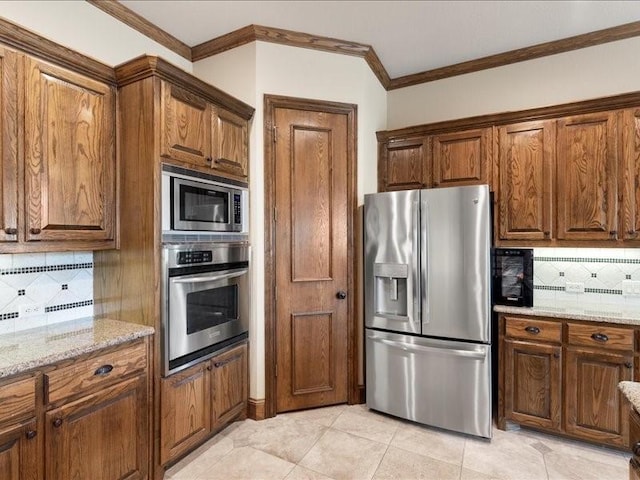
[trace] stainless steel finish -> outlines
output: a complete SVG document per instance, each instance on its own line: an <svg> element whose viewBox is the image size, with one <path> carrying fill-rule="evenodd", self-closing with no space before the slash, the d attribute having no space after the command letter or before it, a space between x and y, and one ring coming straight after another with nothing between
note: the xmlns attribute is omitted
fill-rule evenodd
<svg viewBox="0 0 640 480"><path fill-rule="evenodd" d="M432 339L366 329L366 366L367 406L376 410L414 421L487 438L491 438L491 358L489 345Z"/></svg>
<svg viewBox="0 0 640 480"><path fill-rule="evenodd" d="M486 342L491 341L490 328L490 271L490 212L488 187L483 185L428 190L421 191L421 229L423 253L422 258L422 282L428 286L422 290L422 335Z"/></svg>
<svg viewBox="0 0 640 480"><path fill-rule="evenodd" d="M179 173L173 171L163 170L161 178L161 220L163 234L179 233L185 235L200 235L204 233L215 233L219 234L230 233L248 234L248 208L249 202L247 188L242 187L204 178L202 173L197 172L198 176ZM231 224L214 224L207 222L176 221L172 227L171 222L171 211L176 217L179 206L179 195L171 195L172 187L175 192L179 184L188 185L200 188L206 188L231 194L239 194L241 198L241 222L237 224L233 223L233 204L231 201L228 213Z"/></svg>
<svg viewBox="0 0 640 480"><path fill-rule="evenodd" d="M365 326L370 327L413 333L420 333L420 307L417 295L419 291L418 236L415 221L418 215L419 191L413 191L365 195L364 224L366 229L364 250L365 258L364 272L366 298L371 300L365 303Z"/></svg>
<svg viewBox="0 0 640 480"><path fill-rule="evenodd" d="M162 282L162 351L164 375L169 375L201 361L215 354L204 355L173 369L169 366L171 361L235 336L247 331L250 311L250 282L247 268L233 268L217 271L206 271L181 275L179 269L189 268L191 265L178 265L178 256L179 252L200 251L212 251L212 258L210 262L195 264L199 267L208 266L213 268L217 265L249 261L251 247L245 243L192 243L164 245L162 252L163 269ZM230 285L238 285L238 318L212 328L188 334L187 329L186 300L187 294ZM169 276L170 271L177 275Z"/></svg>
<svg viewBox="0 0 640 480"><path fill-rule="evenodd" d="M365 195L364 220L365 237L364 258L367 405L371 408L419 422L484 437L491 437L491 404L490 213L488 185L395 192Z"/></svg>

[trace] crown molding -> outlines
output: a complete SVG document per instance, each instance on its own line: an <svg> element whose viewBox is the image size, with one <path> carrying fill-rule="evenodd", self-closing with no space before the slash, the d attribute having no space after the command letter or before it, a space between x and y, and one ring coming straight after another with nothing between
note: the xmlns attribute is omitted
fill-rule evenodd
<svg viewBox="0 0 640 480"><path fill-rule="evenodd" d="M534 59L634 37L640 35L640 21L514 50L469 61L399 77L391 78L372 47L364 44L287 30L256 25L250 25L192 47L189 47L155 25L141 17L115 0L85 0L91 4L111 15L190 61L195 62L254 41L261 41L348 55L363 57L385 90L392 90Z"/></svg>
<svg viewBox="0 0 640 480"><path fill-rule="evenodd" d="M448 66L392 79L386 90L391 90L470 73L543 57L634 37L640 35L640 21L566 38L506 52Z"/></svg>
<svg viewBox="0 0 640 480"><path fill-rule="evenodd" d="M255 41L262 41L296 47L325 51L364 58L382 85L386 90L391 80L384 67L372 47L364 44L288 30L257 25L250 25L195 46L192 49L192 61L197 61Z"/></svg>
<svg viewBox="0 0 640 480"><path fill-rule="evenodd" d="M177 84L193 93L221 106L248 120L253 116L254 108L219 89L188 73L158 56L143 55L115 67L115 74L119 87L150 77L157 77Z"/></svg>
<svg viewBox="0 0 640 480"><path fill-rule="evenodd" d="M112 0L85 0L90 4L96 7L137 31L167 48L175 53L192 62L192 52L191 47L176 38L167 32L139 15L122 4L118 1Z"/></svg>
<svg viewBox="0 0 640 480"><path fill-rule="evenodd" d="M112 67L45 38L31 31L0 17L0 44L13 48L58 65L80 74L87 75L110 84L115 85L115 75Z"/></svg>

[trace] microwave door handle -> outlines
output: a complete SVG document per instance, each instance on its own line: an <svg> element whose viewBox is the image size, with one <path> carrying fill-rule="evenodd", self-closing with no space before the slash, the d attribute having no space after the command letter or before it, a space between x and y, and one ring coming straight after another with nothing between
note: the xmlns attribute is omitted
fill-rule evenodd
<svg viewBox="0 0 640 480"><path fill-rule="evenodd" d="M229 272L230 273L211 275L207 276L197 275L183 276L171 279L171 283L201 283L215 281L237 277L245 274L249 271L246 269L242 269Z"/></svg>

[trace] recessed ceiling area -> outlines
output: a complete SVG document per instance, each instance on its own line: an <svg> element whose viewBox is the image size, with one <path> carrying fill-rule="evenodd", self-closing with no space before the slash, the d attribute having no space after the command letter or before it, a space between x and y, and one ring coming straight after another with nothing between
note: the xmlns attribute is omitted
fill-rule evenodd
<svg viewBox="0 0 640 480"><path fill-rule="evenodd" d="M120 3L188 45L194 46L252 24L284 29L371 45L392 78L430 70L505 52L625 24L640 20L640 1L296 1L292 1L122 0Z"/></svg>

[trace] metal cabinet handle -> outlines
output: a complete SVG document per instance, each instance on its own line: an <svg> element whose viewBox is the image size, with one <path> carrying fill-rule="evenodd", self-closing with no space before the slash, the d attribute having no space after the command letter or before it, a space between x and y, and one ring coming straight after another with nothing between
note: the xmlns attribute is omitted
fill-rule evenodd
<svg viewBox="0 0 640 480"><path fill-rule="evenodd" d="M560 358L560 354L559 353L555 353L554 352L553 357L557 359Z"/></svg>
<svg viewBox="0 0 640 480"><path fill-rule="evenodd" d="M236 359L238 357L236 356L226 360L218 362L214 362L214 367L216 368L220 368L230 363Z"/></svg>
<svg viewBox="0 0 640 480"><path fill-rule="evenodd" d="M41 229L39 228L30 228L30 233L34 235L37 235L41 233Z"/></svg>
<svg viewBox="0 0 640 480"><path fill-rule="evenodd" d="M625 362L624 365L626 368L631 369L633 366L631 362Z"/></svg>
<svg viewBox="0 0 640 480"><path fill-rule="evenodd" d="M536 335L540 333L540 329L538 327L532 326L527 326L525 329L526 332Z"/></svg>
<svg viewBox="0 0 640 480"><path fill-rule="evenodd" d="M611 230L610 233L611 238L616 238L617 236L617 230Z"/></svg>
<svg viewBox="0 0 640 480"><path fill-rule="evenodd" d="M37 431L33 430L30 430L26 432L26 438L30 440L36 437L37 435Z"/></svg>
<svg viewBox="0 0 640 480"><path fill-rule="evenodd" d="M4 229L4 230L7 235L13 235L17 234L17 228L8 227Z"/></svg>
<svg viewBox="0 0 640 480"><path fill-rule="evenodd" d="M637 456L640 456L640 441L636 443L635 444L632 449L633 454Z"/></svg>
<svg viewBox="0 0 640 480"><path fill-rule="evenodd" d="M603 343L608 341L608 336L604 334L600 333L595 333L591 335L591 337L592 339L599 342L603 342Z"/></svg>
<svg viewBox="0 0 640 480"><path fill-rule="evenodd" d="M56 418L55 420L54 418L53 425L54 427L58 428L62 425L63 421L61 418Z"/></svg>
<svg viewBox="0 0 640 480"><path fill-rule="evenodd" d="M212 158L210 157L206 157L205 160L206 163L211 164L212 162Z"/></svg>
<svg viewBox="0 0 640 480"><path fill-rule="evenodd" d="M99 376L105 376L109 374L113 369L113 365L109 364L107 364L98 368L94 373L94 375Z"/></svg>

